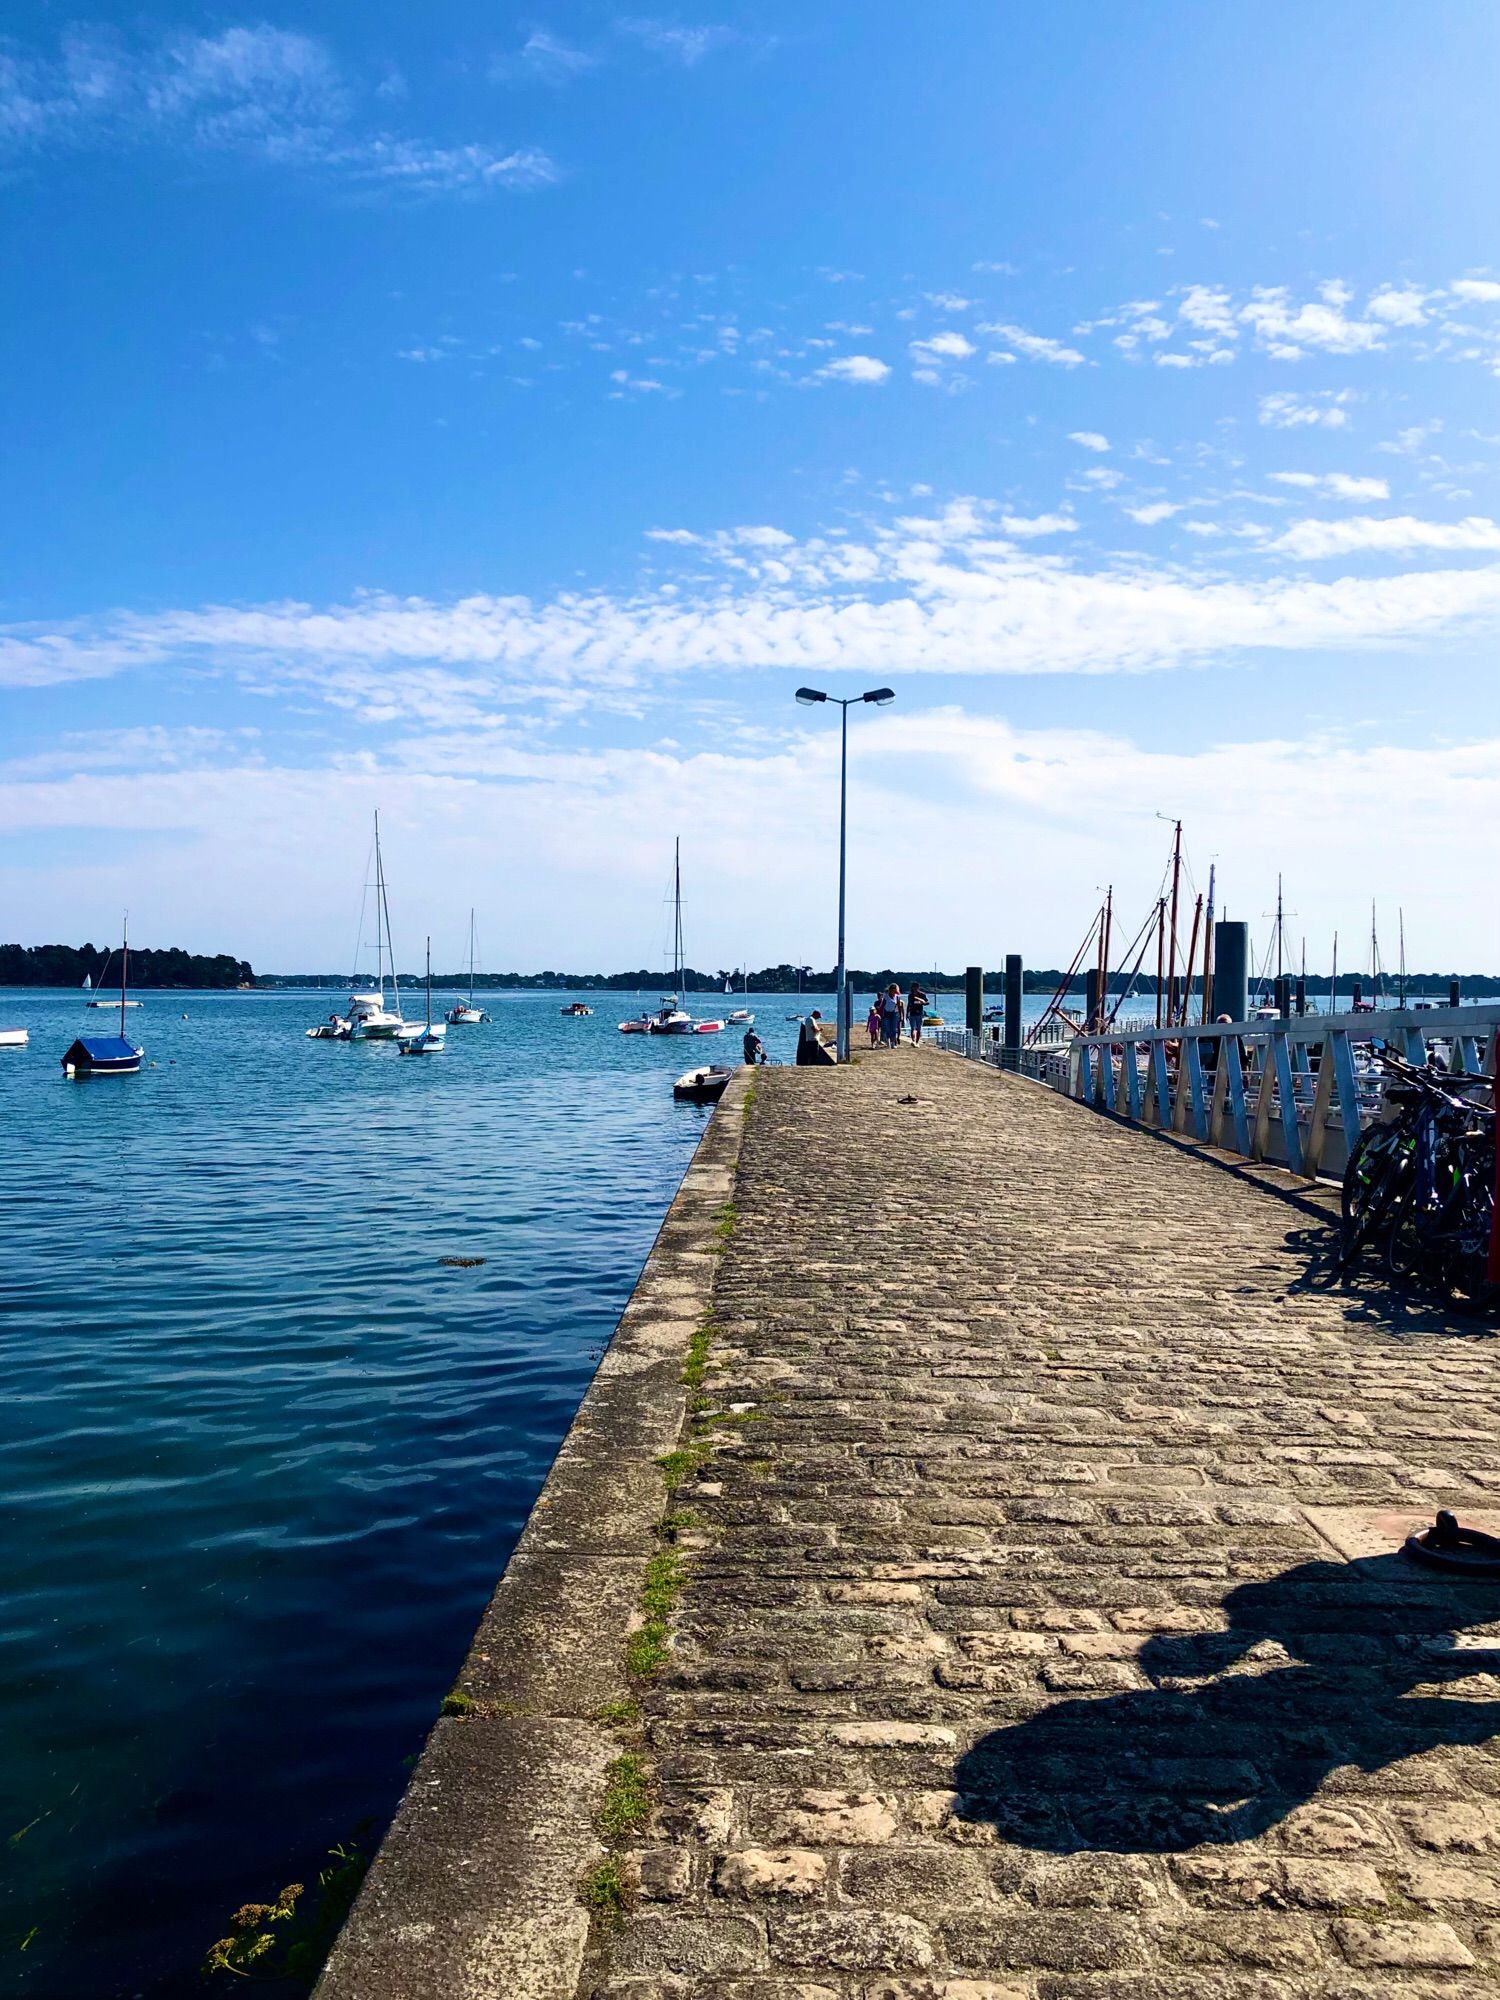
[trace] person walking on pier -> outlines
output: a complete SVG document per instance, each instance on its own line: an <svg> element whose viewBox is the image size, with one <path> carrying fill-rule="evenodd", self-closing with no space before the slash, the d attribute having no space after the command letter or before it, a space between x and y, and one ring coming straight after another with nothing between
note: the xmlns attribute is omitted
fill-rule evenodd
<svg viewBox="0 0 1500 2000"><path fill-rule="evenodd" d="M905 1009L899 985L893 981L888 986L881 1002L882 1036L884 1044L891 1047L899 1046L905 1015Z"/></svg>
<svg viewBox="0 0 1500 2000"><path fill-rule="evenodd" d="M871 1003L866 1024L869 1044L871 1048L875 1047L880 1039L881 1025L880 996L877 994Z"/></svg>
<svg viewBox="0 0 1500 2000"><path fill-rule="evenodd" d="M914 1046L921 1044L923 1024L927 1005L927 995L919 984L914 984L907 998L907 1018L910 1040Z"/></svg>

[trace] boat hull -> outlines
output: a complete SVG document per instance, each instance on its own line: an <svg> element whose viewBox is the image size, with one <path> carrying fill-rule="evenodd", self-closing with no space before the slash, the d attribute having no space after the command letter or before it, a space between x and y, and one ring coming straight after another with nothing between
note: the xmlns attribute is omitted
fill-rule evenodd
<svg viewBox="0 0 1500 2000"><path fill-rule="evenodd" d="M674 1100L687 1102L715 1102L723 1093L734 1074L731 1068L719 1066L709 1066L691 1071L676 1080L673 1087Z"/></svg>
<svg viewBox="0 0 1500 2000"><path fill-rule="evenodd" d="M29 1031L24 1028L0 1028L0 1047L14 1047L27 1045L29 1037Z"/></svg>
<svg viewBox="0 0 1500 2000"><path fill-rule="evenodd" d="M79 1079L95 1076L134 1074L140 1070L144 1051L123 1038L113 1037L91 1041L80 1038L72 1044L60 1060L66 1076Z"/></svg>

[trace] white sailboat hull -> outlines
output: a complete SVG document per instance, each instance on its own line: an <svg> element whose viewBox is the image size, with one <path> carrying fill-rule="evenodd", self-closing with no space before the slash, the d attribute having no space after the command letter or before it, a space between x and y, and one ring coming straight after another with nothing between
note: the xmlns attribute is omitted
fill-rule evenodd
<svg viewBox="0 0 1500 2000"><path fill-rule="evenodd" d="M0 1028L0 1047L11 1047L28 1045L29 1032L25 1027L19 1028Z"/></svg>

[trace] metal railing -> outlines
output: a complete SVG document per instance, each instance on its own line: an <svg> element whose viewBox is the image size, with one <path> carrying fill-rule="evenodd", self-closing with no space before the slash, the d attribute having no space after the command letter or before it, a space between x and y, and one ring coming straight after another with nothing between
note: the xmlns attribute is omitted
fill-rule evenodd
<svg viewBox="0 0 1500 2000"><path fill-rule="evenodd" d="M1001 1042L958 1030L936 1031L938 1046L1011 1069L1132 1123L1180 1133L1249 1159L1280 1164L1309 1179L1340 1174L1362 1128L1383 1116L1386 1079L1376 1057L1383 1046L1419 1065L1436 1055L1453 1073L1496 1075L1500 1002L1482 1005L1250 1020L1237 1023L1069 1036L1066 1045L1005 1050Z"/></svg>

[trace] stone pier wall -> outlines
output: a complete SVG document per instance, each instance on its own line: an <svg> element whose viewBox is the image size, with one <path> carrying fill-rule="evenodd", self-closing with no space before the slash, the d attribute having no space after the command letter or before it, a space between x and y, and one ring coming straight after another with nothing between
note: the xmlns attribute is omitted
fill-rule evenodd
<svg viewBox="0 0 1500 2000"><path fill-rule="evenodd" d="M605 1355L559 1453L396 1815L316 1990L316 2000L573 2000L591 1921L584 1886L607 1856L596 1823L609 1769L621 1754L620 1717L635 1691L625 1661L667 1498L660 1458L679 1442L686 1410L685 1361L706 1316L732 1194L750 1075L744 1072L730 1086L706 1129Z"/></svg>

